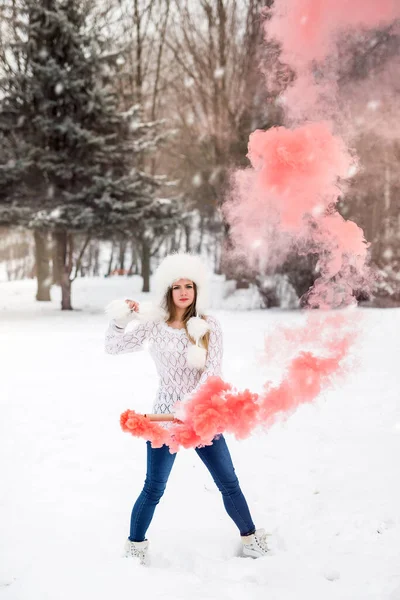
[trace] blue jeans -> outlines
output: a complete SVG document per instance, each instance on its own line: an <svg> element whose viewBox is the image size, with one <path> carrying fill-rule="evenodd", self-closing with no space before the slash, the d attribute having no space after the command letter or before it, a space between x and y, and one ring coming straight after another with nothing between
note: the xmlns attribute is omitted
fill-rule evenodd
<svg viewBox="0 0 400 600"><path fill-rule="evenodd" d="M229 516L233 519L239 530L241 535L246 535L254 533L255 529L246 500L240 488L239 483L225 439L222 434L214 438L213 445L195 448L197 453L209 471L222 495L225 508ZM144 487L135 504L132 511L130 533L129 540L138 542L143 541L154 514L155 508L164 493L169 476L177 454L170 454L168 446L164 445L160 448L152 448L151 443L147 440L147 472Z"/></svg>

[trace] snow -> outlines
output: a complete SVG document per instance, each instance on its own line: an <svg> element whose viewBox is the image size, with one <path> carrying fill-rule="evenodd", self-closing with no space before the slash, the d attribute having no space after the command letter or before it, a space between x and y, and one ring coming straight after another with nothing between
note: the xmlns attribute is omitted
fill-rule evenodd
<svg viewBox="0 0 400 600"><path fill-rule="evenodd" d="M132 506L141 489L145 473L145 443L120 432L119 414L128 407L142 412L150 407L157 385L153 363L146 353L109 356L102 350L106 321L104 306L114 298L128 295L142 301L139 278L77 279L73 286L76 311L64 313L58 310L59 289L52 289L53 303L34 303L35 281L0 282L0 316L2 376L0 450L1 461L0 524L2 539L0 554L0 591L4 600L107 600L111 597L144 597L152 599L213 599L336 600L400 600L400 487L398 474L400 451L400 417L398 364L400 310L360 309L362 333L353 350L357 365L351 377L325 393L312 405L304 406L284 422L241 442L226 436L237 472L257 527L265 527L270 534L271 555L259 560L237 557L238 536L207 470L192 450L180 452L149 532L152 566L147 570L121 557ZM279 360L261 369L259 360L264 334L271 334L278 325L302 323L304 316L301 312L226 310L213 311L222 324L225 337L224 377L236 385L257 391L267 376L278 376Z"/></svg>

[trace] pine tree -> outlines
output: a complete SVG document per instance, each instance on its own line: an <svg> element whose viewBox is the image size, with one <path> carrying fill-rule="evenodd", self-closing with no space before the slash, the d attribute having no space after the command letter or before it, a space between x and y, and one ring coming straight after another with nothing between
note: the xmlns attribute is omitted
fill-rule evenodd
<svg viewBox="0 0 400 600"><path fill-rule="evenodd" d="M157 144L158 129L139 122L137 106L121 114L118 110L118 99L112 90L102 58L102 41L91 20L91 4L74 0L13 0L0 0L2 14L10 25L8 53L3 55L3 68L7 69L0 88L0 128L3 144L3 153L8 159L0 169L0 182L5 190L0 197L3 222L27 225L41 231L51 230L56 246L57 267L61 275L62 309L71 309L71 276L73 265L75 232L87 233L87 243L92 236L105 237L117 234L127 235L146 221L160 221L166 226L175 220L177 207L175 202L165 203L157 198L163 179L148 176L135 166L135 159Z"/></svg>

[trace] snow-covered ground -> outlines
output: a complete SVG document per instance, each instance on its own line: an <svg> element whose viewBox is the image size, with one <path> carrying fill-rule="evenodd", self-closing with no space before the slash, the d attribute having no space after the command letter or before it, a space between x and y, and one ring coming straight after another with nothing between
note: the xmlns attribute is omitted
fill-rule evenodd
<svg viewBox="0 0 400 600"><path fill-rule="evenodd" d="M138 279L78 279L74 285L74 304L79 310L66 314L58 310L59 290L53 290L54 302L43 304L34 303L34 281L0 283L1 430L0 435L0 596L6 600L108 600L112 598L182 599L277 600L400 600L400 421L399 342L400 310L360 310L362 333L353 350L358 366L345 382L324 393L314 404L300 408L290 419L241 442L227 436L234 463L257 527L265 527L270 534L271 555L260 560L236 557L238 542L237 530L224 511L220 495L194 451L180 451L166 491L149 530L152 565L148 570L120 557L128 531L131 507L143 485L145 470L145 443L121 432L118 415L128 407L141 411L150 409L157 384L154 366L146 352L111 357L102 350L107 320L102 310L108 301L125 294L141 300ZM280 324L300 323L305 316L298 312L219 310L213 313L220 319L225 335L224 375L229 382L258 391L264 376L257 361L264 335Z"/></svg>

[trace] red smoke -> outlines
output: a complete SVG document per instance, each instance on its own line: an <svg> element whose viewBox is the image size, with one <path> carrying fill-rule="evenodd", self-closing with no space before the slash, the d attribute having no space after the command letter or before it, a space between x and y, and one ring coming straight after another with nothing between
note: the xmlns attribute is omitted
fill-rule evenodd
<svg viewBox="0 0 400 600"><path fill-rule="evenodd" d="M335 332L343 317L340 315L331 317L325 325L325 334L322 346L321 357L308 350L302 350L290 360L284 380L277 387L267 383L261 395L252 393L248 390L241 392L234 389L217 377L210 377L185 405L178 402L179 416L184 423L173 424L167 429L129 410L121 414L121 426L124 431L151 441L154 448L165 444L169 445L171 453L177 452L180 447L189 448L211 444L214 437L220 433L227 432L239 439L247 437L258 426L270 426L278 417L286 417L302 404L313 401L325 386L329 384L333 375L337 378L339 373L344 373L347 367L345 359L350 345L353 341L353 333L348 330L346 334L335 340ZM287 341L292 337L306 341L306 330L286 330Z"/></svg>

